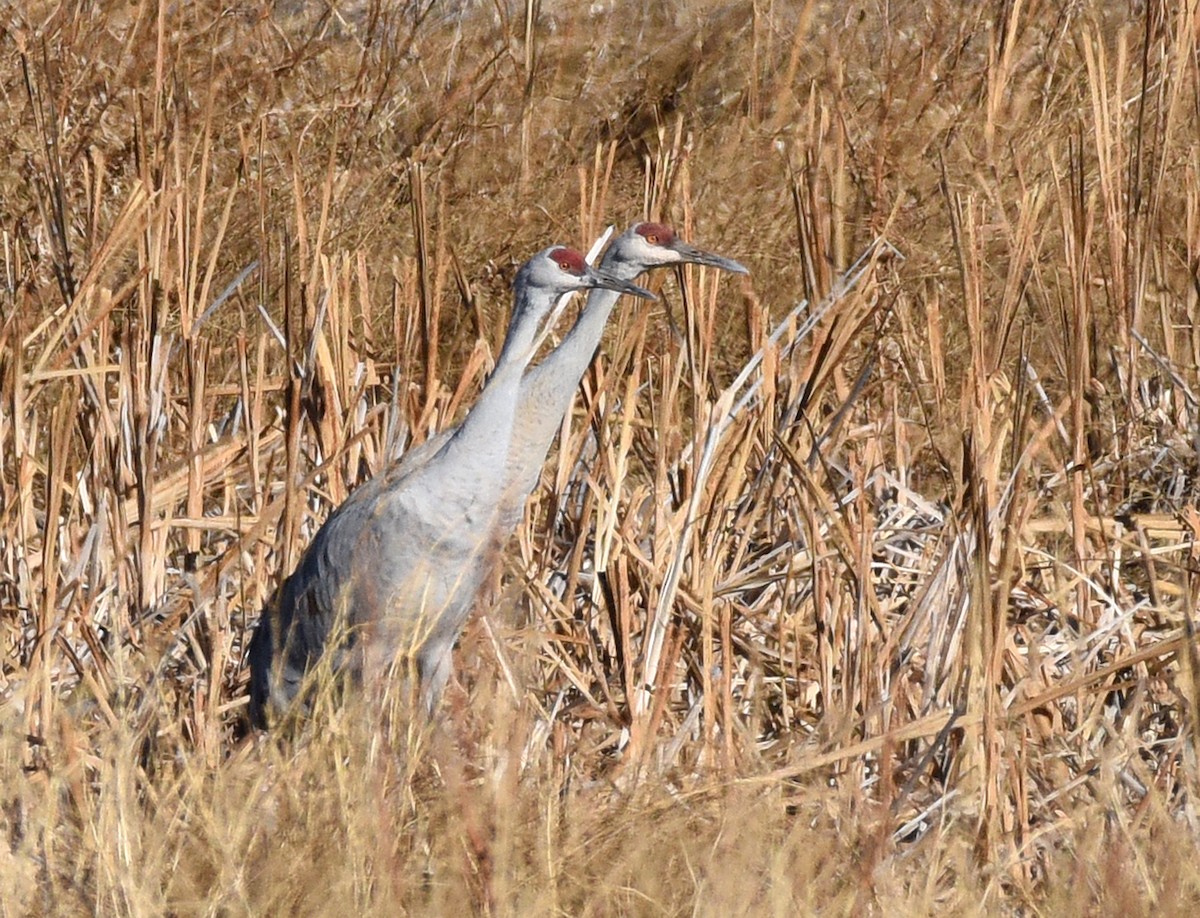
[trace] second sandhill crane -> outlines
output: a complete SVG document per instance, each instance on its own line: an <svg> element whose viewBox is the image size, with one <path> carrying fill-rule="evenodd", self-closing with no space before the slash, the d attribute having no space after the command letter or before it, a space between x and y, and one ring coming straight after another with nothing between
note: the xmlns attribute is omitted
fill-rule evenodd
<svg viewBox="0 0 1200 918"><path fill-rule="evenodd" d="M508 483L497 523L505 540L521 521L526 500L536 486L546 456L575 395L578 385L598 349L606 324L620 294L612 289L595 289L589 295L583 311L562 342L543 361L528 370L521 382L507 464ZM601 270L628 283L652 268L686 264L696 264L747 276L748 270L736 261L699 248L681 239L670 226L656 221L636 223L609 245L600 263Z"/></svg>
<svg viewBox="0 0 1200 918"><path fill-rule="evenodd" d="M521 378L537 347L537 333L560 297L579 290L603 288L654 300L649 292L587 264L576 250L556 245L541 252L524 264L515 279L513 315L493 373L465 420L434 450L415 450L360 487L329 516L262 616L250 645L251 688L250 719L255 726L266 727L270 712L286 710L301 692L318 661L325 660L333 672L380 679L396 666L416 673L425 709L431 713L449 674L452 647L473 606L497 550L497 514L508 482L506 465Z"/></svg>

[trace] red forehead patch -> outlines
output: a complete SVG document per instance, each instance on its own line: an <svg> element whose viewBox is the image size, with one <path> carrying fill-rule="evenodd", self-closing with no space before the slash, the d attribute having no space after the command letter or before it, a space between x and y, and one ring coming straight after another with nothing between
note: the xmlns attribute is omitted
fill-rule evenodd
<svg viewBox="0 0 1200 918"><path fill-rule="evenodd" d="M636 232L654 244L661 245L667 245L674 241L675 237L675 233L671 227L662 223L642 223L636 228ZM654 237L652 241L650 237Z"/></svg>
<svg viewBox="0 0 1200 918"><path fill-rule="evenodd" d="M563 269L577 275L583 275L587 269L584 257L577 251L568 247L560 247L553 250L550 254L550 258Z"/></svg>

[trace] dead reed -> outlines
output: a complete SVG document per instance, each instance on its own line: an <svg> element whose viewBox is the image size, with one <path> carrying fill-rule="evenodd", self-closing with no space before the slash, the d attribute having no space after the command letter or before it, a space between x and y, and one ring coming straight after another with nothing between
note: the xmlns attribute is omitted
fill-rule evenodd
<svg viewBox="0 0 1200 918"><path fill-rule="evenodd" d="M558 4L383 2L241 4L137 0L7 7L0 27L0 627L2 635L0 910L5 914L519 913L530 914L1192 913L1200 901L1196 762L1200 669L1194 637L1199 519L1200 11L1196 2L714 2ZM752 268L744 286L691 268L651 277L663 303L618 312L495 586L496 603L464 635L442 730L382 729L355 699L321 712L287 741L242 737L246 640L263 603L330 508L402 450L450 423L470 406L499 346L513 266L553 239L585 245L607 224L657 217Z"/></svg>

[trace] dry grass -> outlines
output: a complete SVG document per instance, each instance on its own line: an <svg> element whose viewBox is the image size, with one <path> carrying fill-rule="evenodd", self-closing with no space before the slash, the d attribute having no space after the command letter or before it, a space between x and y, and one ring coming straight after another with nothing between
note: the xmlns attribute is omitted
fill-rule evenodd
<svg viewBox="0 0 1200 918"><path fill-rule="evenodd" d="M1191 637L1199 582L1200 406L1200 13L1195 2L710 2L490 3L378 2L248 4L97 1L7 6L0 45L0 624L2 636L0 911L4 914L1030 914L1193 913L1200 902L1200 816L1195 807L1200 663ZM653 277L663 302L619 313L496 584L497 601L464 634L442 728L426 735L376 717L357 700L323 711L288 738L244 738L245 643L262 603L332 505L401 450L449 423L471 404L501 339L513 266L552 240L586 245L605 225L658 216L753 270L746 284L694 270Z"/></svg>

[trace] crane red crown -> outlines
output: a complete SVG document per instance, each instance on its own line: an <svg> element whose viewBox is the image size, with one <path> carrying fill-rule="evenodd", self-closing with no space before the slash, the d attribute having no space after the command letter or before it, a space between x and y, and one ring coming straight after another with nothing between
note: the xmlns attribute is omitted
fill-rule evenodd
<svg viewBox="0 0 1200 918"><path fill-rule="evenodd" d="M675 240L675 234L671 226L661 223L652 223L648 222L639 224L636 228L636 232L653 244L660 245L668 245Z"/></svg>
<svg viewBox="0 0 1200 918"><path fill-rule="evenodd" d="M567 247L558 247L550 253L550 257L564 270L582 276L586 271L586 263L583 255L574 249Z"/></svg>

